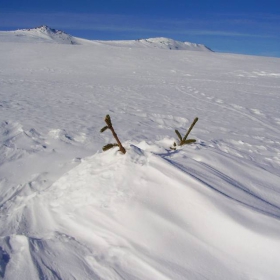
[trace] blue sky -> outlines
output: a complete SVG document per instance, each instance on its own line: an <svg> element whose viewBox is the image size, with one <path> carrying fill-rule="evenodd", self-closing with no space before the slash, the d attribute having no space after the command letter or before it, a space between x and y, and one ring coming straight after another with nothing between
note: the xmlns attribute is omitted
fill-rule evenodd
<svg viewBox="0 0 280 280"><path fill-rule="evenodd" d="M280 57L280 0L253 1L239 0L226 1L204 0L199 1L173 0L81 0L77 1L69 0L35 0L1 0L0 5L0 30L11 30L36 27L44 24L56 29L60 29L74 36L90 39L110 40L147 38L154 37L168 37L177 40L204 44L216 51Z"/></svg>

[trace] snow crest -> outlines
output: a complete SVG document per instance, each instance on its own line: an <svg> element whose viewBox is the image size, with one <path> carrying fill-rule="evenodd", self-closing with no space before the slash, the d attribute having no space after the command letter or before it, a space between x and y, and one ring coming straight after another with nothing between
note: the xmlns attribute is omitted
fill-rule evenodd
<svg viewBox="0 0 280 280"><path fill-rule="evenodd" d="M213 173L213 162L207 164L208 159L213 157L212 152L206 150L199 152L200 160L196 161L197 152L189 150L188 160L183 163L176 152L157 153L152 151L165 150L159 146L141 142L138 146L125 144L127 151L125 156L115 149L84 159L78 166L71 170L46 189L36 194L31 194L19 210L17 204L9 211L10 215L3 220L1 250L14 262L7 265L6 279L14 279L22 270L23 279L41 277L96 279L168 279L215 277L213 266L218 268L221 279L237 273L227 262L234 263L242 271L251 257L266 254L267 263L276 264L278 253L276 245L278 239L267 239L277 233L271 223L273 216L280 217L279 199L275 199L276 206L265 200L266 193L261 197L240 187L237 182L225 175L233 168L226 164L227 169L214 180ZM244 165L241 170L235 170L240 178L255 173ZM261 260L254 260L272 275L277 275L264 266ZM231 192L227 191L226 183L235 187ZM248 241L238 249L232 250L239 247L240 239ZM274 179L269 184L273 190ZM221 155L220 162L227 159ZM259 185L263 177L260 173ZM199 268L203 267L204 272L200 272ZM240 194L243 200L240 204ZM197 258L202 261L196 263ZM142 151L141 146L147 149Z"/></svg>

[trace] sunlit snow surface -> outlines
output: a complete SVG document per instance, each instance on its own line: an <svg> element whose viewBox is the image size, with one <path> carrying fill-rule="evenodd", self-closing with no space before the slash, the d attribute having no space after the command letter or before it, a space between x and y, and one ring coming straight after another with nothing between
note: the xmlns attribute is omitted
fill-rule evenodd
<svg viewBox="0 0 280 280"><path fill-rule="evenodd" d="M144 48L119 47L101 44L83 45L11 43L1 42L0 48L0 278L9 279L140 279L148 280L177 279L234 279L267 280L280 279L280 59L255 57L207 52L179 51ZM109 132L100 133L106 114L110 114L114 127L128 152L122 156L115 148L103 154L101 146L114 140ZM195 117L200 118L189 137L197 139L197 143L173 151L169 149L175 139L174 128L185 133Z"/></svg>

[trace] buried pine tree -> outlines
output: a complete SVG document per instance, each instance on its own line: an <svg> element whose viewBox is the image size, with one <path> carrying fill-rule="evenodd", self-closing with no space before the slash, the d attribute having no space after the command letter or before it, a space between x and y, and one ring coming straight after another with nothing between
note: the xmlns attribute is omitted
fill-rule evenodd
<svg viewBox="0 0 280 280"><path fill-rule="evenodd" d="M108 144L103 147L103 151L106 151L116 146L118 146L120 151L124 154L126 153L126 151L124 147L122 145L112 125L111 119L109 115L106 115L105 119L105 123L108 124L100 130L101 133L107 130L108 129L110 129L117 143L112 144Z"/></svg>
<svg viewBox="0 0 280 280"><path fill-rule="evenodd" d="M187 139L187 138L194 126L198 120L198 118L196 117L193 122L192 124L188 130L185 136L183 138L181 135L179 131L177 130L175 130L175 132L178 137L179 141L178 146L180 146L193 143L197 141L194 139ZM170 149L175 150L176 150L177 145L175 141L172 148L171 146Z"/></svg>

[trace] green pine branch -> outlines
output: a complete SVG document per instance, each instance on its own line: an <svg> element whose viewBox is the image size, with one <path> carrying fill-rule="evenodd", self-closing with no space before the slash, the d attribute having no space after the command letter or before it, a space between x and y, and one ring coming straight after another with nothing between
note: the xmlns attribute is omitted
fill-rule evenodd
<svg viewBox="0 0 280 280"><path fill-rule="evenodd" d="M117 143L113 144L108 144L103 147L103 151L106 151L116 146L118 146L120 151L124 154L126 153L126 151L124 147L122 145L113 127L110 116L108 115L106 115L105 120L104 120L107 125L103 127L100 131L102 133L108 129L110 129Z"/></svg>
<svg viewBox="0 0 280 280"><path fill-rule="evenodd" d="M189 134L198 120L198 118L196 117L193 122L186 134L184 138L183 139L184 142L187 138Z"/></svg>
<svg viewBox="0 0 280 280"><path fill-rule="evenodd" d="M180 142L184 141L183 140L181 135L179 131L177 130L175 130L175 134L176 133L178 137Z"/></svg>
<svg viewBox="0 0 280 280"><path fill-rule="evenodd" d="M110 127L106 126L104 127L99 131L102 133L108 129Z"/></svg>
<svg viewBox="0 0 280 280"><path fill-rule="evenodd" d="M108 144L104 146L103 146L102 150L105 151L106 151L116 146L117 146L119 145L115 143L113 144Z"/></svg>
<svg viewBox="0 0 280 280"><path fill-rule="evenodd" d="M196 117L190 127L187 132L183 138L182 137L179 131L177 130L175 130L175 132L178 137L179 141L178 146L186 145L187 144L191 144L196 142L196 139L187 139L187 138L194 126L198 120L198 118ZM176 146L177 146L176 142L174 142L173 147L169 147L173 150L176 150Z"/></svg>

